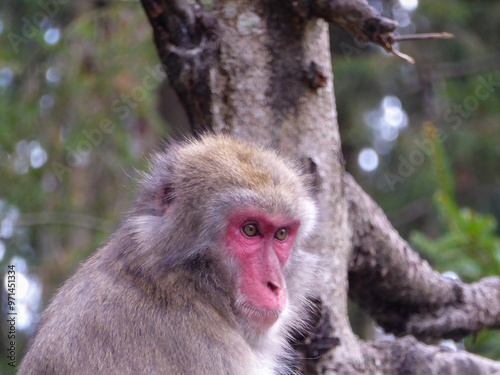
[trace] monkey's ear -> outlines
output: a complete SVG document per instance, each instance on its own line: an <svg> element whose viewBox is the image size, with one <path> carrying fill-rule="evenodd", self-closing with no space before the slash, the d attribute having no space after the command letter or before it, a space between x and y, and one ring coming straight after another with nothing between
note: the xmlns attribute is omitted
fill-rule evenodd
<svg viewBox="0 0 500 375"><path fill-rule="evenodd" d="M164 184L159 190L156 195L155 204L158 212L161 216L169 209L173 202L174 198L174 189L172 185L168 184Z"/></svg>

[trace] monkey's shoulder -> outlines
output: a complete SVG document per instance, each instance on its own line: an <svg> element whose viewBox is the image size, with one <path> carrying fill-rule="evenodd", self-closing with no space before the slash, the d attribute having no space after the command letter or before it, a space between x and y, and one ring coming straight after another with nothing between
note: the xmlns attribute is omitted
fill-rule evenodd
<svg viewBox="0 0 500 375"><path fill-rule="evenodd" d="M168 293L158 293L151 298L154 291L137 287L137 283L128 282L126 277L90 260L80 267L74 276L65 283L53 300L44 314L25 360L29 365L23 364L28 368L39 368L40 372L23 372L21 367L20 374L149 374L148 369L155 368L158 374L251 374L241 365L255 362L251 350L236 329L221 331L218 327L229 327L226 318L210 305L200 302L191 286L184 287L181 275L177 283L173 283Z"/></svg>

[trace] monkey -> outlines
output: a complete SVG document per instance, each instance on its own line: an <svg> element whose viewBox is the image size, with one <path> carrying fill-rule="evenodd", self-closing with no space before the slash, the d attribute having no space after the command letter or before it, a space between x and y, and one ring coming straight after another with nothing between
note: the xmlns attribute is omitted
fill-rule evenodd
<svg viewBox="0 0 500 375"><path fill-rule="evenodd" d="M148 172L141 172L141 181L135 201L116 231L105 244L78 267L74 275L65 282L43 313L18 372L22 375L170 374L175 375L272 375L295 374L299 371L290 365L292 353L289 340L294 332L305 328L311 308L309 301L317 292L318 257L305 250L316 224L317 206L305 175L293 161L276 151L225 135L208 135L172 142L150 159Z"/></svg>

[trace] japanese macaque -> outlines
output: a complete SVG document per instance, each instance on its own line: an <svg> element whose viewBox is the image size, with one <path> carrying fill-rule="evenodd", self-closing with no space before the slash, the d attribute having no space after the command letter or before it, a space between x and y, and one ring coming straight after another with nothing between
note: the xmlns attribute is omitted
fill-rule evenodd
<svg viewBox="0 0 500 375"><path fill-rule="evenodd" d="M131 211L106 245L80 266L75 275L64 284L43 315L18 374L82 375L89 374L255 375L292 374L297 370L287 367L291 353L288 340L293 332L304 328L310 306L308 297L315 296L316 258L302 249L315 224L316 209L304 178L295 166L275 152L238 141L230 136L208 136L171 145L152 159L149 173L144 174L141 188Z"/></svg>

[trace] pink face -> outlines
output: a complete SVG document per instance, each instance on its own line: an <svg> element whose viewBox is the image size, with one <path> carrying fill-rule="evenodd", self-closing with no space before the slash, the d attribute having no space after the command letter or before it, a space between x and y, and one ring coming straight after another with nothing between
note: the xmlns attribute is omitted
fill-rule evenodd
<svg viewBox="0 0 500 375"><path fill-rule="evenodd" d="M257 210L243 210L230 217L229 223L226 235L226 247L230 253L238 262L240 269L239 290L241 297L237 307L238 311L254 322L261 326L269 326L276 322L281 312L285 309L287 298L286 286L282 271L290 256L295 238L300 224L300 220L286 221L279 216L268 216Z"/></svg>

